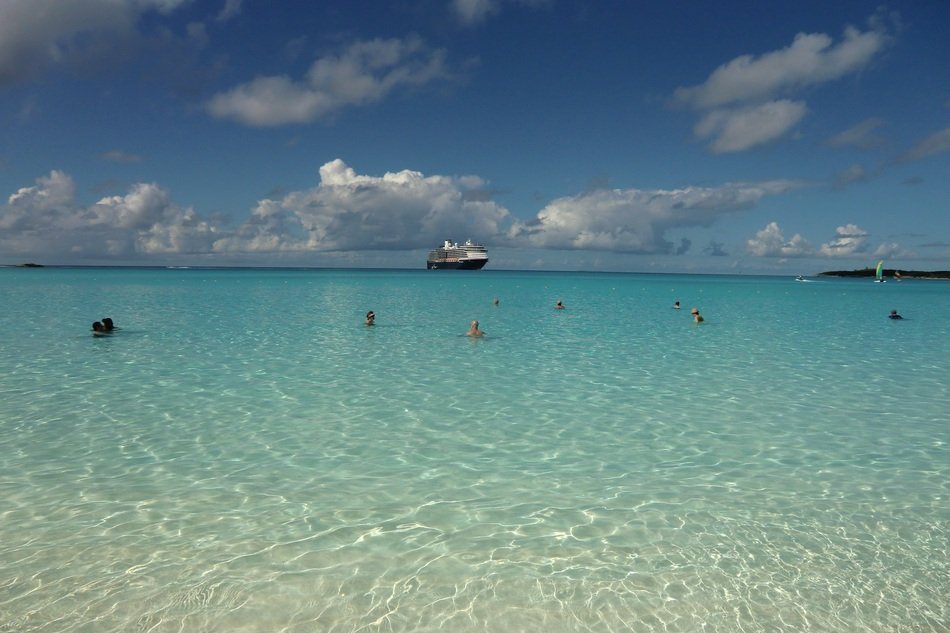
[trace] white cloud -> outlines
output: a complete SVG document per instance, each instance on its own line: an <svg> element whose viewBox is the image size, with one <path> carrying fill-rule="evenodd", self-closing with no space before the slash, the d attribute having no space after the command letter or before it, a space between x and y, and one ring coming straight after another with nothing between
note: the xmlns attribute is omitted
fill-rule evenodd
<svg viewBox="0 0 950 633"><path fill-rule="evenodd" d="M492 13L498 11L498 2L495 0L452 0L451 7L460 21L466 25L477 24L483 21Z"/></svg>
<svg viewBox="0 0 950 633"><path fill-rule="evenodd" d="M830 257L846 257L866 252L868 248L868 233L853 223L847 225L836 227L836 237L829 242L821 245L819 254Z"/></svg>
<svg viewBox="0 0 950 633"><path fill-rule="evenodd" d="M225 0L224 6L216 19L218 21L226 21L240 14L242 9L242 0Z"/></svg>
<svg viewBox="0 0 950 633"><path fill-rule="evenodd" d="M0 206L0 252L57 255L63 253L104 256L185 253L325 252L355 250L404 250L430 247L448 237L484 239L498 234L509 215L506 209L476 193L487 186L479 177L426 176L410 169L380 176L361 175L338 159L320 167L320 183L312 189L290 193L279 200L261 200L244 223L232 231L173 201L168 191L153 183L137 183L124 195L108 196L89 206L77 204L72 177L57 170L10 195L6 205Z"/></svg>
<svg viewBox="0 0 950 633"><path fill-rule="evenodd" d="M897 257L913 259L917 257L916 253L903 248L898 243L892 242L886 242L879 245L875 250L873 254L875 257L884 258Z"/></svg>
<svg viewBox="0 0 950 633"><path fill-rule="evenodd" d="M803 101L778 100L750 107L728 110L714 110L701 119L694 130L697 137L702 138L715 137L710 147L714 153L723 153L741 151L780 138L803 118L807 109Z"/></svg>
<svg viewBox="0 0 950 633"><path fill-rule="evenodd" d="M854 147L863 150L867 150L879 148L885 143L884 139L874 134L875 130L884 124L883 119L872 117L864 120L852 127L836 135L827 141L828 145L834 147Z"/></svg>
<svg viewBox="0 0 950 633"><path fill-rule="evenodd" d="M837 44L826 34L798 34L788 47L759 56L743 55L717 68L702 84L675 89L673 102L707 113L694 130L699 138L714 137L710 148L715 152L741 151L782 137L799 122L807 111L804 102L776 98L816 85L835 80L864 68L889 44L892 36L872 17L872 27L866 32L847 26L842 41Z"/></svg>
<svg viewBox="0 0 950 633"><path fill-rule="evenodd" d="M563 249L587 249L634 253L673 253L676 246L664 237L669 229L692 226L709 226L724 214L751 207L764 197L781 193L796 185L787 181L729 184L716 188L691 187L677 190L600 190L552 201L530 223L515 222L507 233L509 245Z"/></svg>
<svg viewBox="0 0 950 633"><path fill-rule="evenodd" d="M791 239L786 240L777 222L771 222L763 229L757 232L754 238L747 240L746 246L749 253L761 257L801 257L813 254L814 250L810 244L799 234L795 234Z"/></svg>
<svg viewBox="0 0 950 633"><path fill-rule="evenodd" d="M443 51L431 51L417 38L360 41L352 44L338 55L329 55L315 61L304 78L298 81L286 76L259 77L213 97L207 104L208 112L216 117L232 119L251 126L273 126L296 123L306 123L332 115L344 107L364 105L382 100L395 89L402 87L421 86L447 75Z"/></svg>
<svg viewBox="0 0 950 633"><path fill-rule="evenodd" d="M253 210L251 219L230 236L216 241L214 248L218 252L382 250L399 250L430 247L448 237L459 239L470 237L482 239L499 233L499 224L508 218L507 210L491 201L473 200L465 193L485 187L486 183L477 177L426 176L416 171L405 170L380 176L360 175L338 158L320 167L320 183L312 189L290 193L278 201L264 200Z"/></svg>
<svg viewBox="0 0 950 633"><path fill-rule="evenodd" d="M129 153L119 149L115 149L102 153L101 158L108 161L120 163L137 163L141 162L142 158L140 155Z"/></svg>
<svg viewBox="0 0 950 633"><path fill-rule="evenodd" d="M833 39L825 34L798 34L791 45L783 49L771 52L756 58L750 55L741 56L716 69L704 83L697 86L677 89L674 94L676 101L701 109L713 108L731 104L767 99L792 90L837 79L864 67L888 45L890 38L883 30L860 31L849 26L845 31L843 41L833 47Z"/></svg>
<svg viewBox="0 0 950 633"><path fill-rule="evenodd" d="M3 0L0 4L0 85L25 79L56 65L74 63L90 55L101 55L104 47L116 46L133 33L139 17L146 11L157 10L167 14L189 0L138 0L130 2L111 0Z"/></svg>
<svg viewBox="0 0 950 633"><path fill-rule="evenodd" d="M477 176L427 175L407 169L378 176L360 174L339 159L321 166L317 185L309 189L291 192L277 199L261 199L244 222L232 228L174 202L168 191L155 183L136 183L124 195L108 196L86 207L76 202L74 182L66 173L55 171L13 194L0 209L0 253L29 254L33 259L70 253L78 257L128 257L173 254L336 253L354 251L396 251L429 248L445 239L474 239L505 247L673 254L689 249L689 239L667 240L666 234L681 227L709 226L725 214L752 207L766 196L778 195L798 185L785 181L728 184L715 188L692 187L675 190L602 190L554 200L528 222L515 221L506 209L491 199L489 184Z"/></svg>
<svg viewBox="0 0 950 633"><path fill-rule="evenodd" d="M22 188L8 197L8 203L0 216L0 231L15 230L29 233L57 223L61 217L66 216L75 194L75 186L71 177L62 171L54 170L48 176L37 179L35 186Z"/></svg>
<svg viewBox="0 0 950 633"><path fill-rule="evenodd" d="M910 162L919 160L934 155L950 151L950 126L930 135L913 148L903 154L899 159L903 162Z"/></svg>
<svg viewBox="0 0 950 633"><path fill-rule="evenodd" d="M500 12L503 3L514 4L535 8L550 5L552 0L450 0L449 5L450 9L461 23L467 26L479 25L492 15Z"/></svg>
<svg viewBox="0 0 950 633"><path fill-rule="evenodd" d="M107 197L88 207L80 206L75 199L75 188L71 176L59 171L52 171L48 176L37 179L35 186L22 188L9 197L7 204L0 208L0 252L59 256L63 253L72 253L78 256L110 256L136 254L208 252L219 230L191 209L178 206L172 202L167 191L154 184L135 184L127 195Z"/></svg>
<svg viewBox="0 0 950 633"><path fill-rule="evenodd" d="M835 175L834 184L835 188L843 188L854 183L866 181L870 176L869 172L861 165L856 163Z"/></svg>

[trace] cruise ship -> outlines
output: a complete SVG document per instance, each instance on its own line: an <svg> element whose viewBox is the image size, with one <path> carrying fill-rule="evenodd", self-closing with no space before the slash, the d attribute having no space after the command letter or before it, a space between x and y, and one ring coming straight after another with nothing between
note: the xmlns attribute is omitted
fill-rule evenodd
<svg viewBox="0 0 950 633"><path fill-rule="evenodd" d="M488 261L487 251L484 246L473 244L470 239L461 245L446 239L443 245L429 252L427 260L427 269L454 269L477 270L485 266Z"/></svg>

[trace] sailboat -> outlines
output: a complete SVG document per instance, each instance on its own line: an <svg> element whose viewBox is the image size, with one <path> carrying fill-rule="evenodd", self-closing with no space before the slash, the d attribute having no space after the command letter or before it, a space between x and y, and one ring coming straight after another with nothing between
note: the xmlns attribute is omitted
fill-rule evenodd
<svg viewBox="0 0 950 633"><path fill-rule="evenodd" d="M875 283L884 283L887 281L883 277L883 268L884 260L880 260L877 264L875 275Z"/></svg>

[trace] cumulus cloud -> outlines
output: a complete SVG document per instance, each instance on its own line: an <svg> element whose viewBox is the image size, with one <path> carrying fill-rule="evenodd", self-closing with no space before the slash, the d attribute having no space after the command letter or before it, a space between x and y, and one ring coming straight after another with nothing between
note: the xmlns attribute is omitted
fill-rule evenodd
<svg viewBox="0 0 950 633"><path fill-rule="evenodd" d="M764 228L756 233L754 238L747 240L746 247L748 252L753 255L763 257L801 257L813 254L814 250L810 244L799 234L795 234L791 239L786 240L777 222L771 222Z"/></svg>
<svg viewBox="0 0 950 633"><path fill-rule="evenodd" d="M54 170L47 176L37 179L35 186L21 188L9 197L0 219L0 231L20 231L31 233L57 224L69 214L69 208L75 195L75 186L71 177L62 171Z"/></svg>
<svg viewBox="0 0 950 633"><path fill-rule="evenodd" d="M355 42L338 54L325 56L315 61L304 78L299 80L286 76L263 76L214 96L207 104L207 110L213 117L231 119L251 126L274 126L297 123L307 123L330 116L345 107L365 105L380 101L397 88L421 86L447 76L443 50L429 50L419 38L372 40Z"/></svg>
<svg viewBox="0 0 950 633"><path fill-rule="evenodd" d="M153 183L136 183L125 195L109 196L85 207L77 202L72 177L57 170L10 195L6 205L0 206L0 252L113 256L188 253L238 253L373 250L404 250L430 247L448 237L485 239L498 233L509 212L485 196L476 195L488 185L478 177L427 176L410 169L376 176L360 175L339 159L321 166L319 184L308 190L291 192L278 199L261 199L247 220L234 229L173 202L168 191Z"/></svg>
<svg viewBox="0 0 950 633"><path fill-rule="evenodd" d="M514 222L506 234L510 245L563 249L586 249L633 253L674 253L677 247L665 238L665 233L674 228L694 226L709 226L723 215L753 206L766 196L782 193L797 185L788 181L773 181L761 183L734 183L715 188L692 187L675 190L648 190L628 189L599 190L551 201L531 222Z"/></svg>
<svg viewBox="0 0 950 633"><path fill-rule="evenodd" d="M719 67L702 84L675 89L673 96L674 103L707 113L694 130L699 138L714 137L710 147L715 152L741 151L783 136L802 119L807 110L804 102L778 98L809 87L838 79L866 67L891 42L891 37L878 19L872 18L872 26L866 32L847 26L842 40L836 44L827 34L797 34L789 47L758 56L742 55Z"/></svg>
<svg viewBox="0 0 950 633"><path fill-rule="evenodd" d="M836 228L836 236L830 241L821 245L819 254L830 257L846 257L867 252L868 248L868 233L854 224L847 224Z"/></svg>
<svg viewBox="0 0 950 633"><path fill-rule="evenodd" d="M950 126L930 135L900 157L900 162L913 162L934 155L950 151Z"/></svg>
<svg viewBox="0 0 950 633"><path fill-rule="evenodd" d="M75 186L71 177L63 172L54 170L47 176L39 178L34 186L22 188L9 197L6 205L0 208L0 248L3 252L54 255L69 253L78 256L116 256L137 254L208 252L219 230L212 223L200 217L193 209L180 207L172 202L167 191L154 184L135 184L127 195L106 197L85 208L75 200Z"/></svg>
<svg viewBox="0 0 950 633"><path fill-rule="evenodd" d="M132 34L141 15L150 10L168 13L189 0L137 0L133 2L118 2L114 0L3 0L0 4L0 86L26 79L55 66L81 63L89 57L103 56L105 51L120 45Z"/></svg>
<svg viewBox="0 0 950 633"><path fill-rule="evenodd" d="M778 195L798 185L787 181L725 184L719 187L692 187L675 190L597 190L549 202L531 221L514 220L506 209L492 199L490 184L477 176L427 175L411 169L375 175L361 174L338 158L321 166L315 187L264 198L255 205L246 220L233 226L174 202L169 192L156 183L136 183L123 195L108 196L86 206L77 202L73 178L57 170L12 194L5 205L0 205L0 253L20 253L38 257L70 253L75 256L126 257L179 254L332 253L426 249L446 238L471 238L500 246L578 250L585 249L629 253L685 254L693 246L689 239L668 240L667 233L692 226L709 226L725 214L752 207L766 196Z"/></svg>
<svg viewBox="0 0 950 633"><path fill-rule="evenodd" d="M287 194L279 200L262 200L253 211L251 219L229 237L216 241L213 250L221 252L387 250L426 248L448 237L461 236L483 239L498 233L500 223L508 217L508 211L492 201L466 195L469 191L483 189L487 183L477 177L426 176L419 172L408 170L376 176L360 175L338 158L320 167L320 183L312 189Z"/></svg>

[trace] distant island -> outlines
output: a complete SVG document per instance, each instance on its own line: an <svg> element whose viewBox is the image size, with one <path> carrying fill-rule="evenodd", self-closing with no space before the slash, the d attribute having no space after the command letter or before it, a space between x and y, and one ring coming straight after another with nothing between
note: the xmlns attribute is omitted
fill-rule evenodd
<svg viewBox="0 0 950 633"><path fill-rule="evenodd" d="M29 263L25 263L17 264L16 267L27 268L38 268L45 267L41 264L40 264L28 262Z"/></svg>
<svg viewBox="0 0 950 633"><path fill-rule="evenodd" d="M897 269L883 269L882 273L886 277L895 277L906 279L950 279L950 271L920 271ZM866 268L857 270L843 271L828 271L819 273L819 276L850 277L866 277L873 278L875 275L875 268Z"/></svg>

